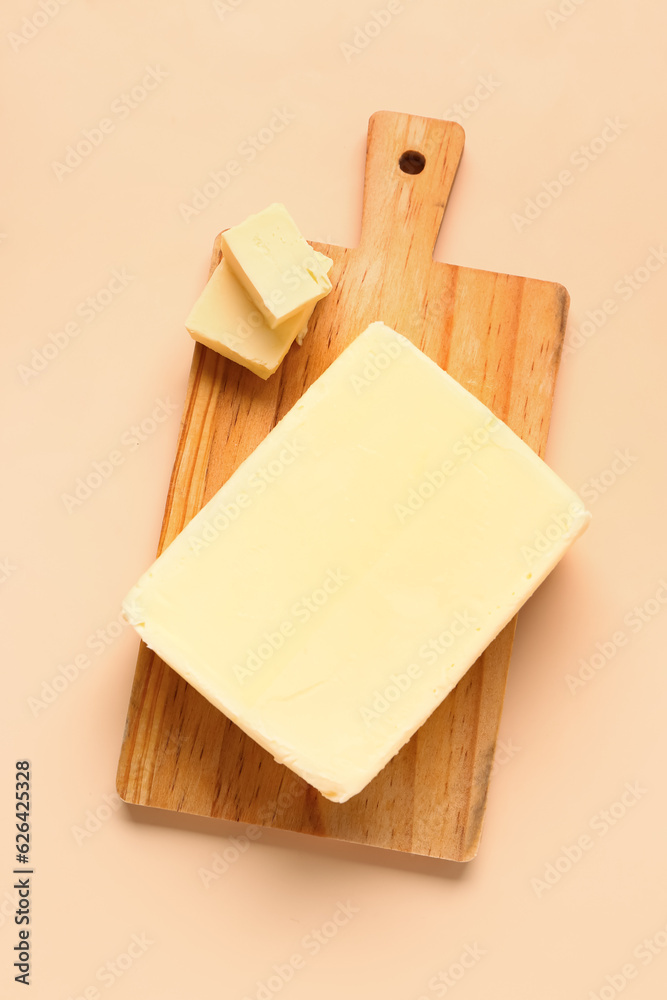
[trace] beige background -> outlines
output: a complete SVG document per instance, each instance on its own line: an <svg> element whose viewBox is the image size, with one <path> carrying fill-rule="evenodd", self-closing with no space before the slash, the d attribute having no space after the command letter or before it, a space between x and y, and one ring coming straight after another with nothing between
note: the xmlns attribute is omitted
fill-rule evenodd
<svg viewBox="0 0 667 1000"><path fill-rule="evenodd" d="M656 1000L667 981L665 738L667 567L664 521L664 329L667 226L664 55L667 12L659 2L607 0L443 4L437 0L314 3L303 0L205 2L10 0L2 10L4 107L0 254L7 287L2 304L3 471L0 590L4 642L0 864L0 996L26 995L13 981L13 761L26 757L33 765L33 999L110 996L113 1000L268 997L409 1000L437 997L556 1000L593 997ZM286 202L308 238L353 245L358 238L367 119L378 108L459 119L467 131L466 149L435 255L440 260L562 281L573 297L553 416L547 461L589 503L594 524L521 613L501 729L503 752L493 777L480 853L467 867L268 830L243 852L234 841L243 828L119 806L112 793L138 638L116 624L121 598L154 557L192 349L182 321L203 284L214 234L275 199ZM84 502L68 506L66 496L116 449L123 460ZM288 120L250 161L245 142L268 127L277 108ZM195 195L232 158L244 165L229 184ZM70 153L87 131L98 141L78 163ZM291 956L299 967L284 984Z"/></svg>

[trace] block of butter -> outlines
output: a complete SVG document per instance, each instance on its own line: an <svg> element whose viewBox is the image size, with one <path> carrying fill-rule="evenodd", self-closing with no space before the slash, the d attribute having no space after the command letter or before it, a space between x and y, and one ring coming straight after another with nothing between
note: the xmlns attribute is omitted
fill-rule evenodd
<svg viewBox="0 0 667 1000"><path fill-rule="evenodd" d="M151 648L267 751L337 803L360 792L425 721L556 564L591 518L577 496L517 435L409 341L381 323L374 323L344 350L145 573L123 603L126 616Z"/></svg>
<svg viewBox="0 0 667 1000"><path fill-rule="evenodd" d="M270 329L263 315L254 305L234 275L224 257L213 273L186 320L186 327L193 338L222 355L240 364L265 379L275 372L295 339L300 343L307 330L307 325L316 303L312 302L304 306L274 329ZM325 275L333 263L330 259L317 251L312 251Z"/></svg>
<svg viewBox="0 0 667 1000"><path fill-rule="evenodd" d="M264 210L248 217L245 221L221 234L221 244L223 255L254 304L263 314L269 327L273 329L308 305L313 305L331 291L331 283L322 265L321 258L304 239L284 205L275 202Z"/></svg>

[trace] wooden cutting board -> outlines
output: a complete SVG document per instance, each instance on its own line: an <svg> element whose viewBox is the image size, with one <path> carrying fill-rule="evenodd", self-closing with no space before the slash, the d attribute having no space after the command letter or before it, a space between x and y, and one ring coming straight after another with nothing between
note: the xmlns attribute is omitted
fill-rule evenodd
<svg viewBox="0 0 667 1000"><path fill-rule="evenodd" d="M464 132L456 123L380 111L370 118L360 247L352 249L316 243L312 245L333 259L331 294L318 304L302 348L294 344L277 373L266 382L196 343L158 552L162 551L332 361L371 322L380 319L410 339L504 420L541 456L544 452L569 298L559 284L433 262L432 253L463 148ZM231 723L142 643L137 664L117 777L118 792L126 802L284 829L459 861L472 859L478 847L516 620L508 625L429 720L363 792L344 804L330 803ZM214 245L211 270L220 262L219 236Z"/></svg>

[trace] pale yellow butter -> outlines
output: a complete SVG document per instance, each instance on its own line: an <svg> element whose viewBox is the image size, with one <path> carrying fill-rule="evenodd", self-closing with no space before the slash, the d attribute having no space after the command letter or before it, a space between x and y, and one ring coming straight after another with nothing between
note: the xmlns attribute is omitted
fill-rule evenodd
<svg viewBox="0 0 667 1000"><path fill-rule="evenodd" d="M362 790L432 713L587 526L590 516L575 493L500 420L405 338L375 322L340 355L141 578L124 603L125 614L149 646L260 745L335 802L343 802Z"/></svg>
<svg viewBox="0 0 667 1000"><path fill-rule="evenodd" d="M274 329L270 329L262 313L255 307L223 258L213 273L186 320L185 325L193 338L222 355L242 365L265 379L275 372L295 339L301 343L315 304L308 304ZM319 253L322 269L328 269L333 262Z"/></svg>
<svg viewBox="0 0 667 1000"><path fill-rule="evenodd" d="M332 261L312 249L300 233L294 221L282 204L274 203L261 212L250 216L243 222L225 231L221 236L222 253L255 306L263 313L269 327L273 329L309 305L313 306L330 291L332 286L323 263L327 261L330 268Z"/></svg>

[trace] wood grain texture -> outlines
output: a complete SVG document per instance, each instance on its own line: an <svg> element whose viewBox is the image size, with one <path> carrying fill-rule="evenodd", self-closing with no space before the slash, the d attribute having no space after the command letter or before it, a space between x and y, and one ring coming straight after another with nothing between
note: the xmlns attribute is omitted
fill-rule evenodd
<svg viewBox="0 0 667 1000"><path fill-rule="evenodd" d="M266 382L196 343L177 451L159 546L161 552L331 362L369 323L380 319L410 339L511 426L538 454L544 454L553 393L569 300L566 290L558 284L433 262L432 252L463 148L464 132L456 123L380 111L370 118L360 246L354 249L312 243L333 260L333 292L317 305L303 347L293 346L276 374ZM464 862L477 853L516 619L505 628L434 714L365 790L343 805L329 802L250 739L142 644L138 658L118 772L117 791L128 802L292 830ZM404 174L397 162L406 149L423 153L426 165L420 174ZM219 236L213 250L211 269L220 259Z"/></svg>

